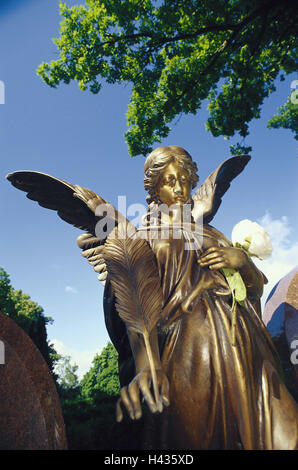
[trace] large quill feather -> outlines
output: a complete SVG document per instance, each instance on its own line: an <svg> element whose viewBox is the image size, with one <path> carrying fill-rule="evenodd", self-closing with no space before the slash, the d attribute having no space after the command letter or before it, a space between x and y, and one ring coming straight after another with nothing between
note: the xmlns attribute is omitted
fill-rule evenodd
<svg viewBox="0 0 298 470"><path fill-rule="evenodd" d="M105 243L104 252L104 258L107 265L110 280L114 289L116 298L116 308L122 320L126 323L127 327L139 333L143 336L151 372L154 392L156 403L159 408L160 404L159 392L157 383L156 370L149 337L152 330L156 325L160 317L162 306L162 292L156 264L153 252L146 240L140 238L134 226L126 223L121 223L110 235Z"/></svg>

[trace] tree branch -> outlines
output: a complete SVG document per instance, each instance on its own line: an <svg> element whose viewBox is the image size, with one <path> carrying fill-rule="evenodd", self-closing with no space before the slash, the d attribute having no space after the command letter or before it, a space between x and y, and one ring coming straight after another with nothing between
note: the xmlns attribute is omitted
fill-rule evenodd
<svg viewBox="0 0 298 470"><path fill-rule="evenodd" d="M221 54L232 44L243 29L254 20L259 16L264 13L266 18L268 10L273 7L274 4L279 4L279 0L271 0L252 12L237 25L233 28L233 32L228 39L224 40L220 47L215 51L209 63L205 68L199 75L197 79L191 81L180 94L177 94L177 100L181 99L188 91L193 89L193 87L197 86L201 76L205 75L216 63ZM165 108L171 104L169 103L165 102Z"/></svg>
<svg viewBox="0 0 298 470"><path fill-rule="evenodd" d="M104 45L111 44L115 44L121 41L133 40L141 38L149 38L152 40L156 40L156 46L161 46L166 43L180 41L178 40L192 39L202 34L205 34L209 32L218 31L218 32L223 31L234 30L238 25L226 24L221 25L212 25L204 27L192 33L183 34L179 34L173 37L159 37L153 33L139 33L130 35L126 35L119 37L119 36L111 40L106 41L101 44Z"/></svg>
<svg viewBox="0 0 298 470"><path fill-rule="evenodd" d="M161 46L166 43L180 41L178 40L194 39L200 35L215 31L219 32L228 31L238 32L243 29L246 25L259 16L264 10L266 11L271 8L276 4L280 3L280 0L270 0L263 5L252 12L238 24L215 24L203 27L191 33L182 34L178 34L173 37L159 37L156 34L148 32L138 33L130 35L117 36L116 38L103 42L102 45L112 44L116 44L117 42L124 41L133 40L141 38L148 38L152 40L156 40L156 46Z"/></svg>

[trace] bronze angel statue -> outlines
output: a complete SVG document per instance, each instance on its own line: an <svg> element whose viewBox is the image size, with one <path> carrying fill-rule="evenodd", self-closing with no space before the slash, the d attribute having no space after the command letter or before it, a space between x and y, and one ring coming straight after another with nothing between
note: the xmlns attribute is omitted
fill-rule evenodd
<svg viewBox="0 0 298 470"><path fill-rule="evenodd" d="M7 178L15 187L28 193L27 197L50 209L55 210L62 219L86 232L78 237L78 245L105 285L104 298L105 321L109 335L119 354L119 372L121 392L117 405L116 416L120 422L126 412L134 421L144 416L143 449L298 449L298 406L284 384L278 355L261 317L260 300L266 279L243 249L234 247L230 241L210 224L232 180L240 174L250 159L248 155L233 157L227 160L190 196L198 181L197 165L183 148L176 146L156 148L146 159L144 184L147 191L148 210L141 227L136 228L97 194L89 190L41 173L27 171L11 173ZM247 289L247 298L237 309L235 345L231 342L232 292L222 272L226 267L240 272ZM181 217L188 207L188 218ZM142 401L148 406L144 414Z"/></svg>

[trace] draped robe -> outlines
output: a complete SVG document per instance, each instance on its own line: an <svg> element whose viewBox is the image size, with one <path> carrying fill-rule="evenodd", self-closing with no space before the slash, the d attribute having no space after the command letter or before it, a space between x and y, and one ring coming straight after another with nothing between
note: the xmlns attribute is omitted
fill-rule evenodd
<svg viewBox="0 0 298 470"><path fill-rule="evenodd" d="M232 295L224 276L218 271L200 267L197 261L200 254L212 246L232 246L225 236L209 225L195 231L192 225L186 223L180 231L180 237L170 232L170 236L161 236L155 227L143 229L149 235L148 240L155 256L163 294L164 307L158 329L160 352L162 367L169 380L170 389L169 394L170 404L161 415L147 414L144 420L143 448L162 449L298 449L298 406L284 385L278 356L267 330L260 317L259 299L249 295L242 306L237 306L236 345L231 344ZM119 353L119 369L121 386L127 385L135 376L134 364L125 327L115 308L115 300L111 284L107 281L104 299L106 325L112 341Z"/></svg>

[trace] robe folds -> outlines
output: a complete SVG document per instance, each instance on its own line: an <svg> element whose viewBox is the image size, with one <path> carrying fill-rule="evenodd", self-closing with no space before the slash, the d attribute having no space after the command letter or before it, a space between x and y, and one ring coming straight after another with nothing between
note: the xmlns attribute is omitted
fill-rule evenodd
<svg viewBox="0 0 298 470"><path fill-rule="evenodd" d="M190 224L185 224L176 230L172 227L168 233L161 233L168 227L149 227L142 229L154 253L163 294L163 311L158 327L160 354L163 369L168 378L170 387L169 395L170 405L159 415L145 414L142 448L171 450L188 449L255 449L298 449L298 406L284 385L279 358L268 332L261 319L259 299L248 295L242 306L237 305L236 345L232 345L231 338L232 297L230 289L221 272L201 267L197 261L201 253L212 246L231 246L231 242L221 233L209 225L198 228ZM121 386L128 385L135 375L134 364L125 326L116 311L114 294L111 283L107 281L104 298L105 320L110 337L119 354L119 370Z"/></svg>

